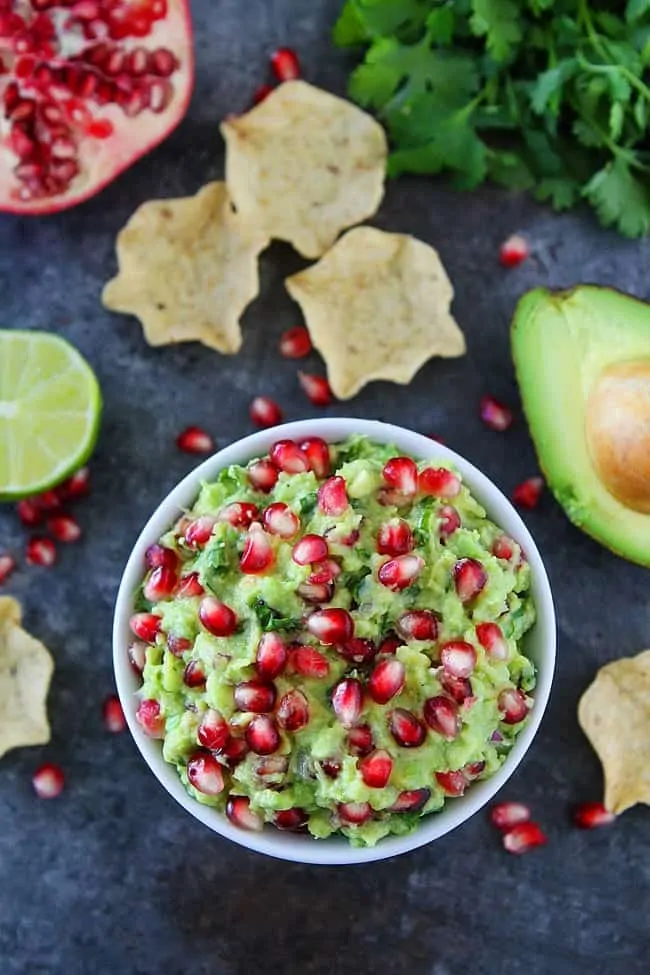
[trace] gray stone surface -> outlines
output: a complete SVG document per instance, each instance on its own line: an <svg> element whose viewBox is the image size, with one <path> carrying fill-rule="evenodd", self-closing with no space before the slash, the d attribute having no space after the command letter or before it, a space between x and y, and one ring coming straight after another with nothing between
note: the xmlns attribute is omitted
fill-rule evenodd
<svg viewBox="0 0 650 975"><path fill-rule="evenodd" d="M10 753L0 767L0 966L1 975L257 975L263 973L431 975L570 975L595 972L637 974L649 971L650 835L647 809L632 810L612 829L586 834L568 826L570 803L601 796L600 769L576 723L576 701L598 664L649 645L648 573L616 558L576 531L549 497L526 518L548 563L559 615L561 653L552 701L534 748L503 794L530 802L550 835L548 848L519 859L505 855L482 815L433 846L389 862L349 869L306 867L267 860L223 841L189 818L156 784L128 736L109 737L101 727L100 702L113 689L110 638L112 607L121 571L137 532L154 506L193 463L173 446L175 433L189 422L201 424L223 445L249 431L248 403L257 392L276 396L290 419L317 415L296 387L295 366L274 353L275 340L300 315L283 292L282 277L304 264L288 248L275 245L262 256L263 295L246 316L243 354L229 360L197 345L151 350L134 320L105 313L97 300L103 282L114 273L113 238L136 206L153 195L184 195L223 173L223 149L216 124L225 113L243 109L264 75L267 55L279 43L298 47L308 79L342 93L349 62L327 40L340 0L195 0L199 81L187 120L169 141L88 204L54 218L0 220L0 302L3 326L54 329L74 341L95 367L106 399L102 433L92 465L94 494L77 509L86 537L61 553L57 569L20 568L6 588L25 603L27 625L52 648L58 662L50 702L54 738L48 747ZM405 179L391 186L375 223L386 229L413 233L439 248L456 288L455 312L467 335L469 352L463 360L429 362L408 388L375 383L349 403L330 406L330 414L377 417L442 436L507 490L536 470L533 452L523 421L504 436L487 432L477 417L477 401L485 390L519 404L508 348L508 324L517 298L528 286L600 281L650 298L647 272L650 242L627 242L597 227L587 211L559 217L524 197L488 188L472 195L457 195L439 180ZM45 758L62 763L68 776L68 790L55 802L39 802L31 792L30 773ZM516 271L504 272L495 261L499 242L515 230L534 240L536 257ZM0 548L21 552L26 537L9 506L0 510Z"/></svg>

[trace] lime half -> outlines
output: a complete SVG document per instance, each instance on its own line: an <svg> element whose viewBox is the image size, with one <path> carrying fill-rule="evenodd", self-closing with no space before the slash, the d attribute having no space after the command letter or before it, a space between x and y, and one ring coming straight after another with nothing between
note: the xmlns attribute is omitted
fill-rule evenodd
<svg viewBox="0 0 650 975"><path fill-rule="evenodd" d="M42 492L54 486L84 463L92 452L97 436L102 405L100 389L92 369L75 348L57 335L36 331L0 330L0 499L8 500Z"/></svg>

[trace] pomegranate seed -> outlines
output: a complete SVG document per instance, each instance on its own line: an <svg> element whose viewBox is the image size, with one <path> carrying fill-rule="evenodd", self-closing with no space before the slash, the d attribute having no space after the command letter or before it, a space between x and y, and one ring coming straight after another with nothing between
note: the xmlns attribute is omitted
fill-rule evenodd
<svg viewBox="0 0 650 975"><path fill-rule="evenodd" d="M327 659L321 652L310 646L298 646L293 649L291 653L291 664L295 671L304 677L314 679L320 679L328 676L330 667Z"/></svg>
<svg viewBox="0 0 650 975"><path fill-rule="evenodd" d="M521 803L513 802L496 803L490 810L490 822L499 830L507 831L516 825L530 820L531 814L529 807Z"/></svg>
<svg viewBox="0 0 650 975"><path fill-rule="evenodd" d="M498 699L498 707L500 712L502 712L502 721L507 724L516 724L523 720L527 715L529 711L529 706L525 695L520 689L512 687L513 688L507 688L500 693Z"/></svg>
<svg viewBox="0 0 650 975"><path fill-rule="evenodd" d="M469 603L479 595L487 584L487 573L480 562L472 558L462 558L455 563L452 572L456 591L463 604Z"/></svg>
<svg viewBox="0 0 650 975"><path fill-rule="evenodd" d="M281 82L298 79L301 73L299 60L295 51L290 48L278 48L271 56L271 67L276 78Z"/></svg>
<svg viewBox="0 0 650 975"><path fill-rule="evenodd" d="M102 708L102 713L104 725L107 731L111 733L119 733L124 731L127 726L122 707L118 698L115 694L105 698Z"/></svg>
<svg viewBox="0 0 650 975"><path fill-rule="evenodd" d="M16 567L16 562L9 554L2 554L0 557L0 584L3 584Z"/></svg>
<svg viewBox="0 0 650 975"><path fill-rule="evenodd" d="M584 829L591 829L610 824L615 821L616 815L605 808L603 804L599 802L587 802L577 805L573 811L573 819L574 825Z"/></svg>
<svg viewBox="0 0 650 975"><path fill-rule="evenodd" d="M195 549L202 547L209 541L216 522L212 516L204 515L190 522L185 529L184 538L185 544L189 547Z"/></svg>
<svg viewBox="0 0 650 975"><path fill-rule="evenodd" d="M48 763L40 766L35 772L32 777L32 784L37 796L43 799L49 799L58 797L64 789L64 774L59 765Z"/></svg>
<svg viewBox="0 0 650 975"><path fill-rule="evenodd" d="M404 685L406 676L404 665L394 657L390 657L379 662L374 669L368 681L368 691L373 700L379 704L385 704L401 691Z"/></svg>
<svg viewBox="0 0 650 975"><path fill-rule="evenodd" d="M251 420L257 425L264 428L280 424L283 418L283 413L280 407L275 401L268 397L262 396L258 396L251 402L249 410Z"/></svg>
<svg viewBox="0 0 650 975"><path fill-rule="evenodd" d="M378 651L376 646L371 640L359 638L353 638L337 648L341 656L352 663L359 664L363 664L371 662L376 656Z"/></svg>
<svg viewBox="0 0 650 975"><path fill-rule="evenodd" d="M395 740L400 746L405 748L418 747L423 744L426 736L426 729L420 720L410 711L400 708L396 708L390 713L389 720L389 730Z"/></svg>
<svg viewBox="0 0 650 975"><path fill-rule="evenodd" d="M331 646L345 643L352 638L354 629L353 619L346 610L337 608L319 610L310 614L306 621L307 630L325 646Z"/></svg>
<svg viewBox="0 0 650 975"><path fill-rule="evenodd" d="M276 690L273 684L253 680L239 683L234 687L234 702L237 709L244 712L267 713L273 710L276 699Z"/></svg>
<svg viewBox="0 0 650 975"><path fill-rule="evenodd" d="M308 581L299 584L296 591L301 598L307 602L314 605L319 605L331 601L333 594L333 586L328 583L319 584Z"/></svg>
<svg viewBox="0 0 650 975"><path fill-rule="evenodd" d="M153 643L161 629L161 618L157 615L151 613L141 612L131 616L129 623L131 629L135 636L147 643Z"/></svg>
<svg viewBox="0 0 650 975"><path fill-rule="evenodd" d="M61 506L61 497L57 490L49 490L37 496L35 500L41 509L47 511L57 511Z"/></svg>
<svg viewBox="0 0 650 975"><path fill-rule="evenodd" d="M480 416L485 425L492 430L500 432L507 430L512 425L513 419L513 414L509 407L488 395L482 397L480 404Z"/></svg>
<svg viewBox="0 0 650 975"><path fill-rule="evenodd" d="M298 830L304 828L308 821L308 815L305 810L296 807L285 810L281 810L276 813L274 819L274 824L278 829L287 830Z"/></svg>
<svg viewBox="0 0 650 975"><path fill-rule="evenodd" d="M140 641L135 641L129 645L127 653L130 664L135 673L142 675L146 661L146 644Z"/></svg>
<svg viewBox="0 0 650 975"><path fill-rule="evenodd" d="M310 715L309 703L304 693L298 689L292 689L283 695L280 701L277 713L278 724L286 731L295 732L302 729L309 723Z"/></svg>
<svg viewBox="0 0 650 975"><path fill-rule="evenodd" d="M136 718L145 733L150 737L158 739L164 738L165 732L165 720L160 711L160 706L159 702L153 699L146 699L141 701L136 712Z"/></svg>
<svg viewBox="0 0 650 975"><path fill-rule="evenodd" d="M341 573L341 567L334 559L327 559L324 561L313 565L313 570L308 578L309 583L315 585L326 585L334 581Z"/></svg>
<svg viewBox="0 0 650 975"><path fill-rule="evenodd" d="M355 724L361 712L363 704L363 689L361 683L353 678L345 678L336 685L332 694L332 707L336 716L344 728L349 729Z"/></svg>
<svg viewBox="0 0 650 975"><path fill-rule="evenodd" d="M320 765L325 775L329 778L336 779L340 773L342 766L340 762L334 759L325 759L320 762Z"/></svg>
<svg viewBox="0 0 650 975"><path fill-rule="evenodd" d="M322 536L315 534L306 534L300 541L293 546L292 553L292 557L293 561L302 566L321 562L327 558L329 553L327 542Z"/></svg>
<svg viewBox="0 0 650 975"><path fill-rule="evenodd" d="M441 772L435 772L435 778L447 796L454 797L462 796L467 788L468 782L462 770Z"/></svg>
<svg viewBox="0 0 650 975"><path fill-rule="evenodd" d="M227 505L219 512L218 521L225 522L235 527L242 528L249 528L253 522L259 520L259 509L255 504L244 502L234 502Z"/></svg>
<svg viewBox="0 0 650 975"><path fill-rule="evenodd" d="M276 633L271 632L263 635L258 645L256 655L256 668L259 676L271 680L278 676L283 670L287 661L287 649L283 641Z"/></svg>
<svg viewBox="0 0 650 975"><path fill-rule="evenodd" d="M380 488L377 494L377 501L383 506L387 507L391 506L402 507L409 506L412 502L413 498L391 489L387 488Z"/></svg>
<svg viewBox="0 0 650 975"><path fill-rule="evenodd" d="M275 777L284 776L288 769L289 761L286 756L275 755L264 758L257 763L255 770L256 775L263 778L274 776Z"/></svg>
<svg viewBox="0 0 650 975"><path fill-rule="evenodd" d="M348 802L339 804L338 809L339 816L342 822L347 825L361 825L370 819L372 812L371 806L366 802Z"/></svg>
<svg viewBox="0 0 650 975"><path fill-rule="evenodd" d="M379 749L374 751L359 762L358 768L365 785L372 788L384 788L388 783L393 767L393 762L391 757L387 751L383 749Z"/></svg>
<svg viewBox="0 0 650 975"><path fill-rule="evenodd" d="M330 470L330 454L328 445L322 438L314 437L306 440L300 443L300 447L306 455L309 461L310 468L317 478L326 478Z"/></svg>
<svg viewBox="0 0 650 975"><path fill-rule="evenodd" d="M342 477L336 476L330 478L323 483L318 491L318 509L325 514L332 516L338 516L343 514L347 511L349 504L346 489L346 482Z"/></svg>
<svg viewBox="0 0 650 975"><path fill-rule="evenodd" d="M448 740L455 739L461 730L461 723L457 704L447 696L436 696L425 700L423 711L425 723L434 731L443 736Z"/></svg>
<svg viewBox="0 0 650 975"><path fill-rule="evenodd" d="M57 489L58 493L63 500L85 496L90 493L90 472L88 467L83 467L78 470L66 481Z"/></svg>
<svg viewBox="0 0 650 975"><path fill-rule="evenodd" d="M456 678L468 678L474 670L477 659L476 650L472 645L464 641L448 641L440 648L440 660L446 672Z"/></svg>
<svg viewBox="0 0 650 975"><path fill-rule="evenodd" d="M187 761L187 776L190 783L195 789L203 794L213 796L219 795L224 790L224 778L221 764L209 753L197 752Z"/></svg>
<svg viewBox="0 0 650 975"><path fill-rule="evenodd" d="M254 523L249 529L243 551L240 559L239 566L242 572L248 574L259 574L269 569L275 563L275 554L268 535L264 531L258 523Z"/></svg>
<svg viewBox="0 0 650 975"><path fill-rule="evenodd" d="M420 788L422 789L406 790L401 792L398 796L396 801L389 809L390 812L417 812L421 811L428 801L432 792L427 788Z"/></svg>
<svg viewBox="0 0 650 975"><path fill-rule="evenodd" d="M229 729L227 721L219 711L212 709L207 709L203 715L197 730L197 737L198 743L211 750L219 750L224 746L229 736Z"/></svg>
<svg viewBox="0 0 650 975"><path fill-rule="evenodd" d="M507 852L515 854L523 854L534 848L547 844L547 838L537 823L531 821L522 823L516 825L503 835L502 842L504 847Z"/></svg>
<svg viewBox="0 0 650 975"><path fill-rule="evenodd" d="M460 493L461 485L460 478L450 470L443 468L426 468L419 474L418 481L419 490L424 494L451 499L455 497Z"/></svg>
<svg viewBox="0 0 650 975"><path fill-rule="evenodd" d="M278 476L278 469L270 460L262 459L252 462L249 466L247 472L250 483L257 490L263 493L269 493L274 487L277 482Z"/></svg>
<svg viewBox="0 0 650 975"><path fill-rule="evenodd" d="M445 505L438 512L438 517L440 522L439 527L439 532L441 537L445 538L451 535L461 527L461 519L459 513L453 506Z"/></svg>
<svg viewBox="0 0 650 975"><path fill-rule="evenodd" d="M374 741L371 729L368 725L364 724L350 729L347 740L348 749L352 755L362 757L370 753L374 747Z"/></svg>
<svg viewBox="0 0 650 975"><path fill-rule="evenodd" d="M192 454L208 454L214 452L215 446L213 439L207 432L196 426L190 426L181 432L176 439L176 445L181 451Z"/></svg>
<svg viewBox="0 0 650 975"><path fill-rule="evenodd" d="M54 544L51 539L41 536L35 536L29 540L26 550L26 561L32 565L38 565L44 567L51 567L56 560L56 549Z"/></svg>
<svg viewBox="0 0 650 975"><path fill-rule="evenodd" d="M279 502L270 505L263 513L263 523L267 532L278 536L283 539L289 539L295 536L298 532L300 528L300 519L286 504Z"/></svg>
<svg viewBox="0 0 650 975"><path fill-rule="evenodd" d="M414 610L403 614L396 622L396 628L400 636L405 640L433 641L437 638L438 632L438 620L434 613L428 610Z"/></svg>
<svg viewBox="0 0 650 975"><path fill-rule="evenodd" d="M402 555L384 563L378 570L378 579L381 584L395 592L399 591L408 587L419 577L425 564L423 559L416 555Z"/></svg>
<svg viewBox="0 0 650 975"><path fill-rule="evenodd" d="M273 85L263 84L257 88L253 96L253 105L259 104L263 101L275 90Z"/></svg>
<svg viewBox="0 0 650 975"><path fill-rule="evenodd" d="M204 595L205 590L202 587L198 573L194 572L181 578L176 594L176 598L190 598Z"/></svg>
<svg viewBox="0 0 650 975"><path fill-rule="evenodd" d="M43 515L42 510L38 505L34 499L23 499L17 503L16 508L19 519L25 525L29 527L33 527L39 524L43 521Z"/></svg>
<svg viewBox="0 0 650 975"><path fill-rule="evenodd" d="M248 745L244 739L231 737L227 741L223 748L221 753L227 760L229 765L233 767L240 763L248 753L249 749Z"/></svg>
<svg viewBox="0 0 650 975"><path fill-rule="evenodd" d="M417 467L414 461L407 457L393 457L385 465L382 472L383 479L390 488L398 492L405 497L412 497L416 494L418 485L418 474Z"/></svg>
<svg viewBox="0 0 650 975"><path fill-rule="evenodd" d="M202 599L199 609L199 618L204 627L213 635L219 637L227 637L234 633L238 624L238 618L232 609L215 597L209 596Z"/></svg>
<svg viewBox="0 0 650 975"><path fill-rule="evenodd" d="M248 725L245 732L245 738L248 745L252 751L259 755L269 755L276 751L280 744L280 735L273 720L268 715L257 715Z"/></svg>
<svg viewBox="0 0 650 975"><path fill-rule="evenodd" d="M521 483L514 488L512 496L513 502L520 507L531 510L537 507L540 500L544 485L543 477L538 476L534 476Z"/></svg>
<svg viewBox="0 0 650 975"><path fill-rule="evenodd" d="M476 635L479 642L490 658L497 660L507 660L509 655L508 646L501 629L497 624L490 622L481 623L476 626Z"/></svg>
<svg viewBox="0 0 650 975"><path fill-rule="evenodd" d="M251 809L249 798L244 796L233 796L228 799L226 806L226 816L235 826L251 831L261 831L263 828L263 821L261 817Z"/></svg>
<svg viewBox="0 0 650 975"><path fill-rule="evenodd" d="M527 259L530 253L530 249L528 243L524 237L518 234L511 236L500 245L499 254L499 261L502 266L508 268L516 267Z"/></svg>
<svg viewBox="0 0 650 975"><path fill-rule="evenodd" d="M201 662L197 660L190 660L185 667L183 675L183 681L186 686L192 688L204 687L207 679Z"/></svg>
<svg viewBox="0 0 650 975"><path fill-rule="evenodd" d="M396 518L382 524L378 529L377 538L377 553L394 556L405 555L412 551L414 543L412 532L407 522L400 518Z"/></svg>
<svg viewBox="0 0 650 975"><path fill-rule="evenodd" d="M502 535L493 541L492 550L492 554L497 558L509 561L513 558L514 552L514 543L508 536Z"/></svg>
<svg viewBox="0 0 650 975"><path fill-rule="evenodd" d="M280 338L279 347L280 354L284 357L290 359L297 359L305 357L312 350L312 345L310 335L306 327L302 326L298 326L285 331Z"/></svg>
<svg viewBox="0 0 650 975"><path fill-rule="evenodd" d="M163 566L157 568L152 570L143 587L143 594L146 600L150 602L154 602L168 598L174 591L177 585L178 579L176 572Z"/></svg>
<svg viewBox="0 0 650 975"><path fill-rule="evenodd" d="M172 632L166 634L166 638L167 648L170 653L175 656L181 657L185 651L189 650L192 646L192 642L188 639L180 636Z"/></svg>
<svg viewBox="0 0 650 975"><path fill-rule="evenodd" d="M270 451L270 456L271 460L279 470L289 474L298 474L303 473L309 470L309 461L306 455L298 445L293 440L280 440L273 444Z"/></svg>
<svg viewBox="0 0 650 975"><path fill-rule="evenodd" d="M151 569L163 567L175 570L178 565L178 555L171 549L157 544L153 544L145 551L145 564L147 568Z"/></svg>
<svg viewBox="0 0 650 975"><path fill-rule="evenodd" d="M328 380L324 377L299 371L298 376L299 382L302 389L311 403L318 406L324 406L328 405L332 402L333 396Z"/></svg>
<svg viewBox="0 0 650 975"><path fill-rule="evenodd" d="M358 541L360 537L360 533L356 528L348 534L342 537L335 537L333 540L335 544L346 547L353 547ZM336 533L337 527L333 526L325 530L324 535L327 539Z"/></svg>
<svg viewBox="0 0 650 975"><path fill-rule="evenodd" d="M443 689L458 704L462 704L467 700L472 697L472 689L470 681L465 678L459 678L446 673L439 674L439 679Z"/></svg>

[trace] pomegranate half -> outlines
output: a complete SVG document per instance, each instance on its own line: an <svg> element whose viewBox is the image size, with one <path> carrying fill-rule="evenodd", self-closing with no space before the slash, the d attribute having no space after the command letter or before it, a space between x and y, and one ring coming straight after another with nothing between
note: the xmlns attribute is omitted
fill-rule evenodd
<svg viewBox="0 0 650 975"><path fill-rule="evenodd" d="M191 23L188 0L0 0L0 210L23 214L46 214L70 208L95 194L172 132L186 113L193 86L194 64Z"/></svg>

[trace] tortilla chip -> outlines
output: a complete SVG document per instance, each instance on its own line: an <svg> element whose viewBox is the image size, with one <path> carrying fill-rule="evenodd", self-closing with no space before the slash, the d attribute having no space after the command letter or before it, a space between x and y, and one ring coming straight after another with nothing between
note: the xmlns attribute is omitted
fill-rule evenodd
<svg viewBox="0 0 650 975"><path fill-rule="evenodd" d="M226 143L226 182L236 208L246 221L262 229L271 237L289 242L304 258L320 257L334 242L342 229L361 222L375 213L383 197L387 148L384 130L370 115L348 102L301 81L289 81L279 86L260 104L244 115L227 119L220 127Z"/></svg>
<svg viewBox="0 0 650 975"><path fill-rule="evenodd" d="M638 803L650 804L650 650L645 650L635 657L621 659L605 665L580 700L578 712L579 723L599 757L603 767L605 782L604 806L617 815Z"/></svg>
<svg viewBox="0 0 650 975"><path fill-rule="evenodd" d="M45 646L20 627L22 615L20 604L10 597L0 597L0 758L9 750L18 747L45 744L50 740L50 730L46 708L46 699L54 666L52 658Z"/></svg>
<svg viewBox="0 0 650 975"><path fill-rule="evenodd" d="M239 317L259 292L257 256L270 242L267 235L246 225L234 212L224 182L214 182L205 186L193 197L145 202L137 209L117 238L118 275L104 287L102 302L110 310L133 314L141 320L147 342L152 346L196 340L224 354L234 354L242 345Z"/></svg>
<svg viewBox="0 0 650 975"><path fill-rule="evenodd" d="M369 381L383 379L406 385L425 361L435 355L450 357L463 355L466 347L463 335L449 311L454 291L436 251L428 245L408 235L386 233L373 228L361 227L347 232L317 264L287 279L285 284L291 296L300 304L314 344L326 361L330 385L338 399L350 398Z"/></svg>

